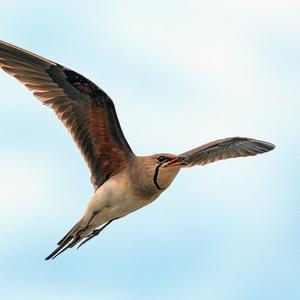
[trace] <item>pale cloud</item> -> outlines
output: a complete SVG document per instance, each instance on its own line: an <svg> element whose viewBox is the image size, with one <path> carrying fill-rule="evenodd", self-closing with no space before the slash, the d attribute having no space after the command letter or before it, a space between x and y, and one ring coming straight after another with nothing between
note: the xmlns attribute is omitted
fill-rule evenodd
<svg viewBox="0 0 300 300"><path fill-rule="evenodd" d="M0 194L0 211L4 212L1 217L1 229L9 231L17 230L24 225L24 221L34 215L38 211L44 210L50 207L50 201L47 201L52 198L51 191L47 186L47 184L51 185L51 169L48 163L46 162L42 165L37 165L36 160L32 157L27 157L26 160L22 159L19 159L17 153L2 153L0 163L1 167L0 172L0 181L1 185Z"/></svg>
<svg viewBox="0 0 300 300"><path fill-rule="evenodd" d="M182 75L189 84L187 94L189 106L184 108L181 104L172 106L172 114L164 114L156 111L152 99L147 99L147 95L136 95L132 91L133 99L127 104L139 102L143 97L147 113L155 118L164 120L164 127L174 123L174 119L189 115L185 120L191 128L199 126L199 112L201 112L201 124L212 124L217 120L223 126L209 126L204 134L217 138L224 134L235 134L237 123L242 134L261 132L261 135L270 134L273 129L268 125L275 121L280 125L276 130L284 130L283 120L294 118L282 103L291 101L287 94L290 88L282 82L281 74L272 61L268 61L270 55L264 48L273 42L267 38L278 34L277 42L283 36L291 40L297 34L300 23L298 16L300 5L295 1L228 1L222 2L188 1L162 2L155 1L141 6L135 1L130 1L130 5L120 1L114 1L106 7L109 14L105 24L112 30L113 38L132 55L140 56L162 69L170 70ZM178 128L179 133L192 139L193 132ZM159 132L159 122L154 122L150 124L154 132ZM142 117L145 113L135 114L136 122L143 122ZM208 90L205 95L202 86L206 86ZM167 85L165 89L173 89ZM269 47L277 47L276 44Z"/></svg>
<svg viewBox="0 0 300 300"><path fill-rule="evenodd" d="M123 45L127 45L132 51L142 51L156 56L160 59L168 60L179 67L188 68L191 73L200 70L210 76L221 76L220 72L225 72L224 79L228 79L239 70L252 67L256 61L256 56L249 52L249 38L244 32L257 32L279 27L286 29L297 34L300 21L297 12L300 8L299 2L289 1L213 1L208 4L204 1L184 1L166 2L153 1L142 6L137 5L133 10L132 5L118 1L117 7L113 2L110 6L110 15L109 22L112 27L114 35L121 40ZM257 19L255 24L251 21L253 17Z"/></svg>

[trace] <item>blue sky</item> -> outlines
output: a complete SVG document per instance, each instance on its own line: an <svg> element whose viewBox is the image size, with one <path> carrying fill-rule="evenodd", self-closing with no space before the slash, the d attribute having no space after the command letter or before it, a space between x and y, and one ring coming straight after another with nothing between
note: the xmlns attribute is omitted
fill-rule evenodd
<svg viewBox="0 0 300 300"><path fill-rule="evenodd" d="M159 1L87 1L83 3L67 1L40 2L10 0L0 10L0 38L41 55L80 72L100 85L114 100L124 133L135 152L142 155L163 151L179 153L215 139L231 136L247 136L274 142L276 150L258 157L232 160L182 171L171 187L156 202L112 224L97 238L80 249L67 252L56 260L49 262L43 260L52 250L56 243L79 218L93 192L87 167L69 135L50 110L43 106L19 83L2 72L0 76L1 95L0 126L0 199L2 243L0 249L1 278L0 283L1 299L76 299L101 299L108 300L131 299L272 300L299 299L300 253L300 195L299 182L300 74L299 2L291 0Z"/></svg>

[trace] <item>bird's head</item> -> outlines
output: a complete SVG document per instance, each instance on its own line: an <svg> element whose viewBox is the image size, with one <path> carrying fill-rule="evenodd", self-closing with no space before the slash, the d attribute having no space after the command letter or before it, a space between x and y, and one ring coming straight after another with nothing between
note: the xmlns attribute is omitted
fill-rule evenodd
<svg viewBox="0 0 300 300"><path fill-rule="evenodd" d="M139 172L140 176L141 184L150 188L157 191L162 191L166 189L172 182L178 173L181 168L187 163L187 158L182 156L178 156L173 154L160 153L149 156L139 157Z"/></svg>
<svg viewBox="0 0 300 300"><path fill-rule="evenodd" d="M155 171L154 169L153 182L157 189L163 190L167 188L172 182L178 173L181 168L187 164L187 158L182 156L178 156L173 154L157 154L153 156L152 156L154 161Z"/></svg>

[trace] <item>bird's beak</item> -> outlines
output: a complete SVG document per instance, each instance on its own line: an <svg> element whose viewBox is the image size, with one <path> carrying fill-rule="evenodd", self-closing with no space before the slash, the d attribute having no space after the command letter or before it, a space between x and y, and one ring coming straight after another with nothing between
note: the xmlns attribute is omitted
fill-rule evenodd
<svg viewBox="0 0 300 300"><path fill-rule="evenodd" d="M175 158L168 162L164 164L164 167L168 167L170 166L177 167L184 166L188 164L188 158L184 156L179 156Z"/></svg>

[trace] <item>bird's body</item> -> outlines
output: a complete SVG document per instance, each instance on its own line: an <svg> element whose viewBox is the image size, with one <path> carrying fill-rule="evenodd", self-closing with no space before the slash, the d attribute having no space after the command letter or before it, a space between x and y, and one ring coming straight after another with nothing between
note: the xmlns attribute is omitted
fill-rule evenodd
<svg viewBox="0 0 300 300"><path fill-rule="evenodd" d="M134 180L136 179L129 173L127 168L113 176L101 186L96 191L90 200L84 213L82 220L83 227L89 223L92 229L96 228L105 223L113 219L120 218L154 201L159 195L161 191L157 191L152 189L145 191L140 190Z"/></svg>
<svg viewBox="0 0 300 300"><path fill-rule="evenodd" d="M62 241L68 241L69 234L77 236L76 244L89 236L95 229L104 224L122 217L153 202L169 185L173 180L179 171L180 166L174 167L170 169L172 174L165 176L155 178L155 170L148 168L148 161L154 160L157 155L146 157L135 157L130 160L128 168L122 170L113 176L97 189L90 200L82 217L73 229L64 237ZM56 255L63 245L54 251ZM160 186L158 189L156 185Z"/></svg>
<svg viewBox="0 0 300 300"><path fill-rule="evenodd" d="M85 215L88 215L87 219L89 219L93 211L103 212L107 219L103 223L101 218L95 217L95 223L97 223L97 227L107 221L125 216L130 213L151 203L168 187L179 171L180 167L173 167L171 170L174 177L166 176L157 179L157 184L161 185L159 190L155 185L154 179L155 171L151 168L147 170L147 160L153 160L156 156L144 157L136 157L130 162L133 166L131 166L119 172L107 181L95 192L88 205ZM134 166L134 165L138 165L142 170ZM98 224L99 219L102 223Z"/></svg>
<svg viewBox="0 0 300 300"><path fill-rule="evenodd" d="M131 149L124 136L118 120L113 102L105 92L85 77L56 63L4 42L0 40L0 67L25 85L43 103L53 109L56 114L70 132L90 168L95 192L91 198L82 217L58 244L58 246L46 259L53 258L82 241L79 246L96 236L110 223L154 201L163 191L167 189L182 168L203 165L219 160L244 156L251 156L274 149L274 145L267 142L256 140L251 138L235 137L217 140L186 152L179 155L162 153L145 156L136 156Z"/></svg>

